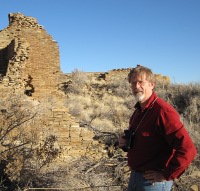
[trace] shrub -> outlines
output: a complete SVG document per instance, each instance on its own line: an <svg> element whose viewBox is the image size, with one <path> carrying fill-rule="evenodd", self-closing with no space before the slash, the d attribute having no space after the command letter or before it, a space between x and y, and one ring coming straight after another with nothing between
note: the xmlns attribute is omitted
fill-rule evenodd
<svg viewBox="0 0 200 191"><path fill-rule="evenodd" d="M19 186L22 188L32 185L38 178L42 175L41 171L43 167L51 163L59 154L59 149L54 147L54 143L56 142L56 137L51 135L46 137L42 140L40 139L38 131L41 130L36 128L37 119L41 117L40 109L27 100L25 96L22 95L18 96L14 95L10 95L8 99L1 100L0 121L0 172L1 172L0 176L3 181L1 185L2 189L13 190ZM35 125L35 127L31 125Z"/></svg>
<svg viewBox="0 0 200 191"><path fill-rule="evenodd" d="M85 88L86 88L88 80L87 74L84 72L80 71L77 69L76 69L72 72L70 81L68 81L67 85L65 84L63 84L62 88L61 86L61 90L62 90L66 93L72 93L79 94L83 93Z"/></svg>

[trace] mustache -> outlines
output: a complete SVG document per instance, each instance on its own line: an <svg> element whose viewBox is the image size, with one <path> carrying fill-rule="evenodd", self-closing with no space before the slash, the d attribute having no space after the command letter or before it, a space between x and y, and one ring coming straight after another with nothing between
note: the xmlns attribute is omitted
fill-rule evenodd
<svg viewBox="0 0 200 191"><path fill-rule="evenodd" d="M143 93L145 93L141 90L139 91L134 91L134 94Z"/></svg>

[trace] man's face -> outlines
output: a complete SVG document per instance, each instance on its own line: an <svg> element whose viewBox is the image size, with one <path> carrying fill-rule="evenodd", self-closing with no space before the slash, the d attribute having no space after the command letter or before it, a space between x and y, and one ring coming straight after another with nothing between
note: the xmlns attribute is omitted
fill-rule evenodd
<svg viewBox="0 0 200 191"><path fill-rule="evenodd" d="M132 76L130 83L132 92L137 102L138 100L141 103L145 102L152 94L153 89L155 85L155 84L150 82L146 80L146 75L144 74L140 76Z"/></svg>

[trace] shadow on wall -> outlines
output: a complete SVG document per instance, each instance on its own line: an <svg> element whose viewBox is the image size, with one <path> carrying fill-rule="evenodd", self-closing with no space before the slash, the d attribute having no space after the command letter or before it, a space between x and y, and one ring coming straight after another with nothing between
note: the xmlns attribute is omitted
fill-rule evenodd
<svg viewBox="0 0 200 191"><path fill-rule="evenodd" d="M29 74L28 79L26 82L25 88L25 92L24 93L28 96L32 96L32 93L34 93L34 86L32 84L32 79L33 79Z"/></svg>
<svg viewBox="0 0 200 191"><path fill-rule="evenodd" d="M7 71L8 67L8 57L7 59L8 51L8 47L1 49L0 52L0 76L6 76Z"/></svg>

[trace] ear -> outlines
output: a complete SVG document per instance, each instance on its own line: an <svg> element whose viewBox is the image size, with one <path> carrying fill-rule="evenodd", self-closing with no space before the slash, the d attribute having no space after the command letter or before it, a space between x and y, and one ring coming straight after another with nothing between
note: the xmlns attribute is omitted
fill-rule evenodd
<svg viewBox="0 0 200 191"><path fill-rule="evenodd" d="M153 90L155 87L155 82L150 82L149 85L149 87Z"/></svg>

